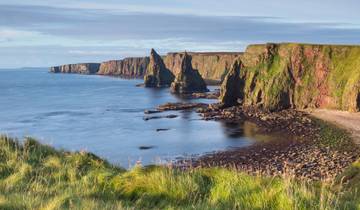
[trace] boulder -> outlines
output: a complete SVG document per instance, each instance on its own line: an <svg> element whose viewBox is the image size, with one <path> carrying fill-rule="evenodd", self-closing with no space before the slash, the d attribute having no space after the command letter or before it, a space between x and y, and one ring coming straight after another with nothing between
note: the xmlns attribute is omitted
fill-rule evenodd
<svg viewBox="0 0 360 210"><path fill-rule="evenodd" d="M206 86L205 82L199 73L198 70L193 69L192 64L192 57L188 54L185 52L183 57L181 61L181 68L177 75L176 76L175 80L171 85L171 91L174 93L182 94L186 94L198 92L205 92L209 91Z"/></svg>
<svg viewBox="0 0 360 210"><path fill-rule="evenodd" d="M145 87L169 87L174 80L174 76L171 71L167 69L162 59L156 52L153 48L151 51L150 60L150 62L148 66L146 74L144 77L144 81Z"/></svg>

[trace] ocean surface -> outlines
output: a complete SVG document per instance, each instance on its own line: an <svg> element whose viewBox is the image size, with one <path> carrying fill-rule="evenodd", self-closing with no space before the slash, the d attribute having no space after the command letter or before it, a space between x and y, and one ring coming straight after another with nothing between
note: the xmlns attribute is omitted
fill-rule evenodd
<svg viewBox="0 0 360 210"><path fill-rule="evenodd" d="M177 114L178 118L168 119L168 118L144 121L144 109L153 109L159 105L169 102L189 101L211 103L216 101L206 99L186 100L172 95L168 89L151 89L135 86L143 80L128 80L103 76L47 73L47 69L22 69L20 70L0 70L0 133L21 139L26 136L35 137L43 143L67 150L85 150L107 159L112 163L128 168L140 160L144 165L169 161L178 158L187 157L230 148L247 146L257 141L277 137L260 135L256 131L256 126L250 123L240 124L230 124L219 122L201 120L197 113L190 111L180 111L160 113L155 115ZM157 129L170 129L158 132ZM145 150L140 147L153 147ZM211 90L219 87L210 87Z"/></svg>

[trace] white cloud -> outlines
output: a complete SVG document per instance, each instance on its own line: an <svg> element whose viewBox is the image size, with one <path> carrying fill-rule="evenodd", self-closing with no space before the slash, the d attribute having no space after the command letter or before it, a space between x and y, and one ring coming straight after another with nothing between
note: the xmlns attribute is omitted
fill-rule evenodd
<svg viewBox="0 0 360 210"><path fill-rule="evenodd" d="M31 40L38 37L41 34L38 32L30 31L20 30L8 28L0 28L0 42L15 42L21 40Z"/></svg>
<svg viewBox="0 0 360 210"><path fill-rule="evenodd" d="M132 39L110 40L104 40L88 39L84 40L60 36L49 35L36 31L29 31L10 28L0 28L0 39L1 47L31 47L54 46L74 48L84 47L115 48L141 50L153 48L172 50L211 51L238 51L245 48L246 43L238 40L232 41L197 41L189 39L179 38L153 39ZM105 55L118 54L118 51L114 50L93 50L89 51L77 50L70 50L69 54L88 55Z"/></svg>

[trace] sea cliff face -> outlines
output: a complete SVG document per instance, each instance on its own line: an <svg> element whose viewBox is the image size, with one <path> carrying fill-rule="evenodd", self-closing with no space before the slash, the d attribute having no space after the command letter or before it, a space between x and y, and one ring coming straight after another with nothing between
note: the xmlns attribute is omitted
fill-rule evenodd
<svg viewBox="0 0 360 210"><path fill-rule="evenodd" d="M221 52L215 52L201 53L187 52L192 58L192 68L197 69L202 77L207 80L213 80L222 81L227 73L230 69L233 62L235 58L243 53ZM176 75L181 71L181 63L184 53L168 53L164 60L165 65L169 69Z"/></svg>
<svg viewBox="0 0 360 210"><path fill-rule="evenodd" d="M299 44L285 44L278 44L251 45L247 48L245 53L237 59L228 75L226 77L222 86L220 99L227 107L238 103L242 103L246 105L255 105L273 111L289 108L295 108L299 109L310 108L326 108L350 111L360 111L360 46L321 45Z"/></svg>
<svg viewBox="0 0 360 210"><path fill-rule="evenodd" d="M53 67L50 68L50 72L59 73L101 74L102 75L117 76L131 78L143 78L145 75L150 61L150 57L136 57L134 58L126 58L122 60L114 60L102 62L99 67L89 68L95 64L72 64ZM242 54L240 53L214 52L215 53L195 53L191 52L187 54L192 55L192 62L193 68L198 70L201 76L206 80L222 81L229 70L235 58ZM162 56L166 67L168 69L175 75L179 73L181 68L181 63L184 53L169 53L165 56Z"/></svg>
<svg viewBox="0 0 360 210"><path fill-rule="evenodd" d="M81 63L77 64L69 64L58 66L50 67L50 72L55 73L68 73L87 74L96 74L99 70L100 64L98 63Z"/></svg>
<svg viewBox="0 0 360 210"><path fill-rule="evenodd" d="M126 58L122 60L114 60L108 61L101 63L100 68L98 74L103 75L107 75L124 77L133 78L142 78L145 74L150 61L150 57L136 57L132 58Z"/></svg>

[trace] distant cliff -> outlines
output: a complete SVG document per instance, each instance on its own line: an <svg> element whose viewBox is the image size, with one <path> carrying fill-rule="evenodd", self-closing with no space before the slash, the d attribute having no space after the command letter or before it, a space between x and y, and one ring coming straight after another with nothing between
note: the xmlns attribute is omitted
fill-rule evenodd
<svg viewBox="0 0 360 210"><path fill-rule="evenodd" d="M197 69L202 77L207 80L222 80L230 69L231 66L235 58L242 54L241 53L221 52L196 53L192 52L187 52L192 58L192 65L194 69ZM181 67L181 60L185 53L168 53L166 57L164 58L164 62L167 68L171 70L175 75L180 71Z"/></svg>
<svg viewBox="0 0 360 210"><path fill-rule="evenodd" d="M272 111L288 108L296 108L300 109L309 108L328 108L352 111L360 111L360 46L321 45L299 44L285 44L278 44L251 45L247 48L245 53L236 60L231 70L223 82L221 93L221 101L229 106L238 103L242 103L246 105L255 105Z"/></svg>
<svg viewBox="0 0 360 210"><path fill-rule="evenodd" d="M122 60L114 60L108 61L101 63L100 68L98 74L103 75L107 75L124 77L133 78L143 78L146 72L147 67L150 61L149 57L136 57L134 58L126 58Z"/></svg>
<svg viewBox="0 0 360 210"><path fill-rule="evenodd" d="M55 73L68 73L87 74L96 74L99 70L100 64L98 63L81 63L77 64L69 64L58 66L50 67L50 72Z"/></svg>
<svg viewBox="0 0 360 210"><path fill-rule="evenodd" d="M149 57L139 57L135 58L126 58L122 60L114 60L103 62L99 67L93 68L88 68L94 64L77 64L65 65L57 67L51 67L49 71L59 73L76 73L87 74L91 72L91 74L96 73L102 75L117 76L131 78L143 78L146 73L148 65L150 61ZM193 68L198 70L202 77L207 80L215 80L219 81L223 79L226 74L229 70L234 59L242 53L228 53L224 52L204 53L195 53L191 52L187 54L192 55L192 62ZM169 53L165 56L162 56L166 67L176 75L180 70L180 64L184 53ZM91 69L93 71L88 71L87 69Z"/></svg>

